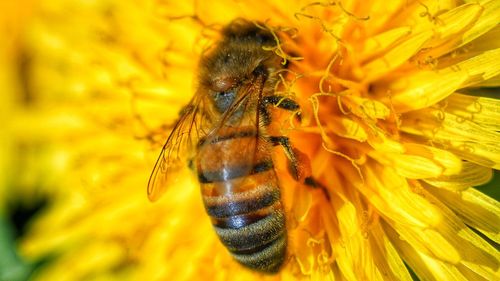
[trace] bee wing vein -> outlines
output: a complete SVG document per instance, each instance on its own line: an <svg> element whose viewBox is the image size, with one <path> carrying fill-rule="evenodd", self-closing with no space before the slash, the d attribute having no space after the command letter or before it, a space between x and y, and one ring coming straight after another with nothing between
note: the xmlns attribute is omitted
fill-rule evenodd
<svg viewBox="0 0 500 281"><path fill-rule="evenodd" d="M200 135L199 129L202 125L200 116L201 108L201 100L199 95L195 95L189 104L188 109L184 111L174 126L162 149L151 174L148 183L148 198L152 201L157 201L167 188L168 182L172 180L173 174L184 166L184 159L193 147L194 139L198 139Z"/></svg>

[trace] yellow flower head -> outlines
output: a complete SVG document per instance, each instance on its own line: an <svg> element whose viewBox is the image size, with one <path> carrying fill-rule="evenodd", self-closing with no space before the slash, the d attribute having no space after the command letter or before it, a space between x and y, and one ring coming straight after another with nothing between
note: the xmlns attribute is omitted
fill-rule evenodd
<svg viewBox="0 0 500 281"><path fill-rule="evenodd" d="M412 280L409 268L422 280L495 280L500 278L500 255L491 242L500 243L500 204L472 187L489 182L493 169L500 169L500 100L486 96L488 87L500 87L500 2L496 0L456 1L432 0L312 1L67 1L51 0L36 4L14 30L16 43L8 46L11 68L20 74L19 82L2 85L10 95L7 129L11 147L20 148L10 154L14 168L23 167L24 172L13 181L21 194L44 193L51 201L43 214L36 219L20 245L20 252L29 260L53 257L34 275L35 280L263 280ZM287 66L278 76L276 91L300 104L301 122L297 122L296 113L285 113L279 121L280 132L309 159L312 175L319 185L315 188L294 180L287 170L286 158L278 148L273 149L286 217L288 240L286 260L278 274L268 275L248 270L237 263L219 241L201 200L199 185L186 166L156 203L147 200L146 185L156 158L182 108L191 100L198 86L198 58L220 39L219 30L237 18L249 20L273 34L277 44L265 50L276 53Z"/></svg>

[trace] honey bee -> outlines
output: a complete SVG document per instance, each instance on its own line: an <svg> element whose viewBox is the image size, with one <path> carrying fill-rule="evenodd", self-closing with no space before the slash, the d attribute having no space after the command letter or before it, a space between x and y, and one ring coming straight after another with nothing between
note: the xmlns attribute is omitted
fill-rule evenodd
<svg viewBox="0 0 500 281"><path fill-rule="evenodd" d="M281 145L288 159L289 172L296 179L314 186L310 173L303 163L307 162L306 156L293 147L286 136L275 135L279 131L272 121L272 110L284 109L293 112L298 112L299 106L293 99L275 94L279 77L277 73L283 70L282 58L269 49L277 46L277 41L271 32L254 23L240 19L232 22L222 30L220 41L200 59L199 82L195 95L182 112L163 148L150 177L147 190L149 199L154 202L162 195L177 170L188 163L197 174L206 211L220 240L238 262L251 269L267 273L277 273L284 262L287 250L287 235L284 209L281 201L280 188L272 157L272 146Z"/></svg>

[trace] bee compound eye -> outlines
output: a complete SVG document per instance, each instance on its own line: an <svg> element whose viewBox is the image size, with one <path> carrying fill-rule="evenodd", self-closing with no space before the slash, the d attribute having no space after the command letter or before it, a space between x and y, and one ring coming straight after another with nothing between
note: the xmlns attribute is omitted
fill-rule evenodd
<svg viewBox="0 0 500 281"><path fill-rule="evenodd" d="M221 112L225 112L231 105L234 102L236 94L236 90L235 89L231 89L231 90L219 92L216 93L214 101L215 101L215 105L218 111Z"/></svg>

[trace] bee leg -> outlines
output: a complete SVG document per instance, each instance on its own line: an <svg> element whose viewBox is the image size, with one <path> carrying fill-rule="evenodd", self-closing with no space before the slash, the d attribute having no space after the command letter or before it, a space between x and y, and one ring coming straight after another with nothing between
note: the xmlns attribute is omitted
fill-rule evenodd
<svg viewBox="0 0 500 281"><path fill-rule="evenodd" d="M285 154L288 160L288 169L293 178L297 181L314 188L321 188L327 199L330 200L330 196L328 191L326 187L314 179L312 173L310 161L307 155L291 145L288 137L282 136L270 136L269 139L273 145L281 145L284 149Z"/></svg>
<svg viewBox="0 0 500 281"><path fill-rule="evenodd" d="M299 104L297 103L293 100L280 95L274 95L270 96L267 96L263 98L263 102L265 106L270 104L282 109L290 111L297 111L296 117L300 123L301 119L300 111L298 111L300 108Z"/></svg>
<svg viewBox="0 0 500 281"><path fill-rule="evenodd" d="M272 136L268 139L275 145L281 145L284 149L285 154L288 160L288 169L290 173L294 179L307 185L313 187L321 187L321 184L319 183L313 178L312 173L310 161L307 155L291 145L288 137L282 136Z"/></svg>
<svg viewBox="0 0 500 281"><path fill-rule="evenodd" d="M269 138L272 144L276 146L280 144L283 148L286 156L288 160L288 169L293 178L298 181L302 179L305 181L304 174L299 166L299 161L298 159L303 153L294 148L290 143L289 138L284 136L270 136Z"/></svg>
<svg viewBox="0 0 500 281"><path fill-rule="evenodd" d="M273 95L269 96L265 96L263 99L265 104L271 104L283 109L291 111L294 111L300 109L300 106L293 100L280 95Z"/></svg>

